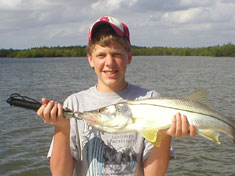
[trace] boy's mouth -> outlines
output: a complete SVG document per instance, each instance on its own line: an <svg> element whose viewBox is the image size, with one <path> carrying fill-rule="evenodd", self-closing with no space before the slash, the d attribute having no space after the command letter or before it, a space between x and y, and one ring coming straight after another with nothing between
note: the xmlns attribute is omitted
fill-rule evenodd
<svg viewBox="0 0 235 176"><path fill-rule="evenodd" d="M115 74L119 71L115 70L108 71L107 70L103 72L108 75L109 75Z"/></svg>
<svg viewBox="0 0 235 176"><path fill-rule="evenodd" d="M106 70L106 71L103 72L109 77L113 77L117 75L116 74L118 73L118 70L109 70L111 71Z"/></svg>

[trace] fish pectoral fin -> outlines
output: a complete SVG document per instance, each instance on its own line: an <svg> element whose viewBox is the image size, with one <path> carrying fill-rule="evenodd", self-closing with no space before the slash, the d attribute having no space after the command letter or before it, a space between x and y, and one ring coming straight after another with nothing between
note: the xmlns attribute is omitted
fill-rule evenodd
<svg viewBox="0 0 235 176"><path fill-rule="evenodd" d="M219 140L219 133L214 131L210 130L199 129L198 132L200 135L206 138L214 141L218 143L218 144L222 144L221 143Z"/></svg>
<svg viewBox="0 0 235 176"><path fill-rule="evenodd" d="M104 126L111 128L113 128L120 129L124 127L129 123L130 119L125 117L120 116L119 118L119 116L113 120L111 120L107 122L104 123Z"/></svg>
<svg viewBox="0 0 235 176"><path fill-rule="evenodd" d="M157 132L159 131L157 130L149 130L141 132L140 132L145 139L146 139L154 145L155 147L159 147L161 143L161 134Z"/></svg>

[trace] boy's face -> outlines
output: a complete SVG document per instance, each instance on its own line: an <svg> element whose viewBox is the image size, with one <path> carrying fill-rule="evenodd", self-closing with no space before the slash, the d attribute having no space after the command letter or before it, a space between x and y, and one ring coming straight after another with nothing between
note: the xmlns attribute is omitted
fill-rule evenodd
<svg viewBox="0 0 235 176"><path fill-rule="evenodd" d="M91 67L94 68L98 78L98 82L97 86L98 90L102 91L103 92L117 92L123 90L127 85L126 81L125 80L125 74L127 66L127 65L131 63L132 55L131 51L128 53L119 43L115 42L115 43L108 47L103 47L99 45L95 45L95 46L91 54L92 55L88 55L88 60Z"/></svg>

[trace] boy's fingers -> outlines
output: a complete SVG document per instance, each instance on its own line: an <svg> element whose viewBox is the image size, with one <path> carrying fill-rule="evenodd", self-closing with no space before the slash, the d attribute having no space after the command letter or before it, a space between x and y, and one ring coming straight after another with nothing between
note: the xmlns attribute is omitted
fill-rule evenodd
<svg viewBox="0 0 235 176"><path fill-rule="evenodd" d="M55 122L57 119L58 112L57 103L54 103L54 105L51 110L50 113L50 120L53 122Z"/></svg>
<svg viewBox="0 0 235 176"><path fill-rule="evenodd" d="M42 105L37 111L37 115L41 117L42 119L43 112L46 106L47 105Z"/></svg>
<svg viewBox="0 0 235 176"><path fill-rule="evenodd" d="M50 100L46 98L42 98L41 100L43 104L47 104L52 100Z"/></svg>
<svg viewBox="0 0 235 176"><path fill-rule="evenodd" d="M195 137L196 135L196 127L192 125L190 125L190 135L191 137Z"/></svg>
<svg viewBox="0 0 235 176"><path fill-rule="evenodd" d="M50 120L51 112L51 111L54 106L54 102L52 101L50 101L45 108L45 110L43 112L43 117L45 118L42 118L46 121L49 121Z"/></svg>
<svg viewBox="0 0 235 176"><path fill-rule="evenodd" d="M189 133L189 129L190 131L188 123L187 118L184 114L183 116L182 121L182 137L184 137L188 135Z"/></svg>
<svg viewBox="0 0 235 176"><path fill-rule="evenodd" d="M182 135L182 122L181 115L182 114L178 113L176 115L176 132L175 136L177 137L181 137Z"/></svg>
<svg viewBox="0 0 235 176"><path fill-rule="evenodd" d="M189 125L187 118L185 115L180 115L182 114L178 113L177 114L173 116L172 124L170 128L167 130L167 134L173 137L179 138L184 137L185 137L190 134L191 137L194 137L196 134L196 130L195 126L191 125Z"/></svg>
<svg viewBox="0 0 235 176"><path fill-rule="evenodd" d="M61 104L59 103L57 104L58 112L58 118L64 118L63 113L63 109Z"/></svg>

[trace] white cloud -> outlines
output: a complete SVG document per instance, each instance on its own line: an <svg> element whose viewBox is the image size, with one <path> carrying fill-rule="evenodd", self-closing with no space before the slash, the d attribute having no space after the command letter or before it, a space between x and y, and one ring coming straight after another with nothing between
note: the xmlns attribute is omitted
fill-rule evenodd
<svg viewBox="0 0 235 176"><path fill-rule="evenodd" d="M61 0L0 0L0 42L0 48L26 48L42 46L75 45L83 45L87 44L88 27L97 19L101 16L106 15L112 16L124 21L130 28L132 44L144 46L171 46L175 47L186 46L201 46L227 43L231 42L235 43L235 39L233 39L235 28L235 1L231 0L144 0L144 1L130 0Z"/></svg>
<svg viewBox="0 0 235 176"><path fill-rule="evenodd" d="M92 3L92 6L93 10L98 9L96 8L100 9L105 10L103 9L110 11L112 11L119 8L124 6L124 7L128 8L127 7L131 6L137 2L137 0L128 0L130 1L124 0L99 0L96 2Z"/></svg>
<svg viewBox="0 0 235 176"><path fill-rule="evenodd" d="M196 0L198 1L192 0L180 0L179 4L181 5L179 6L186 6L190 8L201 7L208 7L216 3L218 0L212 0L214 1L210 0Z"/></svg>
<svg viewBox="0 0 235 176"><path fill-rule="evenodd" d="M19 4L21 3L21 0L0 0L0 9L9 9L14 8Z"/></svg>
<svg viewBox="0 0 235 176"><path fill-rule="evenodd" d="M190 9L183 11L168 12L164 14L162 20L164 21L168 21L174 23L193 23L195 20L196 17L196 20L198 16L202 15L202 10L197 8L193 8L195 9Z"/></svg>

